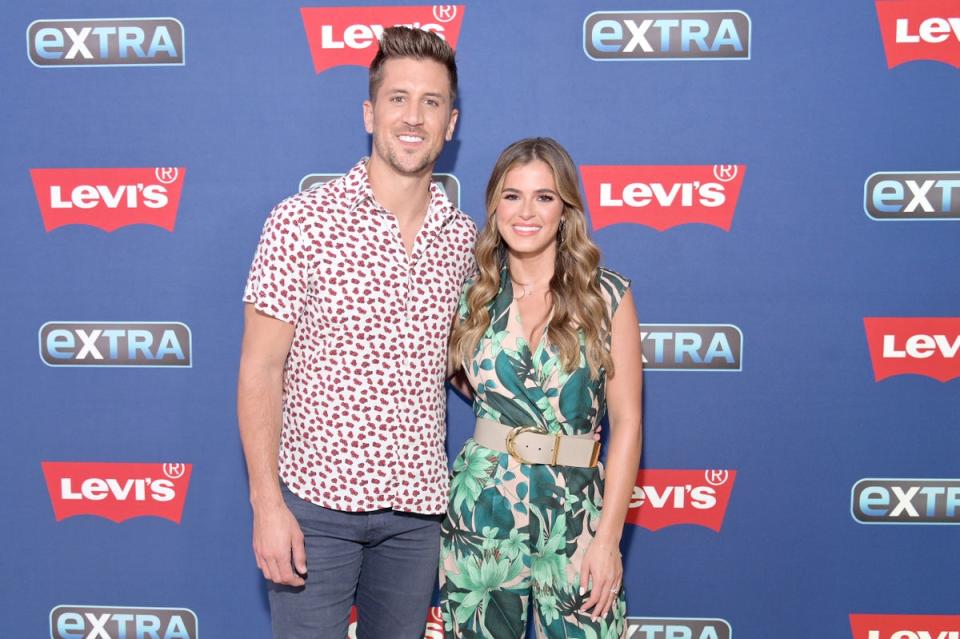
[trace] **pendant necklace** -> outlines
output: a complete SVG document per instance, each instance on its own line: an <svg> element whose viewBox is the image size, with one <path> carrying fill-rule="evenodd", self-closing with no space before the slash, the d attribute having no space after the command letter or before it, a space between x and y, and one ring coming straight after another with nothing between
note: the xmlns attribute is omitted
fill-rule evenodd
<svg viewBox="0 0 960 639"><path fill-rule="evenodd" d="M529 290L527 285L517 282L511 278L511 281L513 285L513 299L518 300L522 299L529 295L531 291ZM519 287L522 291L519 296L516 293Z"/></svg>
<svg viewBox="0 0 960 639"><path fill-rule="evenodd" d="M529 284L518 282L511 277L511 282L513 286L513 300L520 300L526 298L541 289L539 287L535 287ZM517 296L517 291L518 287L522 292Z"/></svg>

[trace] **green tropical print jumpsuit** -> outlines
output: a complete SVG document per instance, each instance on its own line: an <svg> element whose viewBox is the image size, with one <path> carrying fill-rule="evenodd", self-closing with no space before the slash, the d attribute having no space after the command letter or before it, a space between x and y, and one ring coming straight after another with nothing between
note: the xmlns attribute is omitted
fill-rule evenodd
<svg viewBox="0 0 960 639"><path fill-rule="evenodd" d="M578 609L589 594L579 595L579 566L594 536L599 519L603 490L603 469L520 463L510 455L487 449L469 439L453 464L448 511L442 527L440 574L441 601L446 637L510 639L523 637L527 623L527 610L532 597L537 637L555 639L611 639L625 636L625 601L622 589L609 614L594 621ZM553 433L578 435L594 433L605 412L605 375L590 379L582 333L580 365L569 373L562 370L558 353L543 336L533 353L524 338L508 272L501 271L501 290L491 304L491 324L465 369L474 391L474 414L511 426L538 425ZM599 269L598 276L611 318L630 284L626 279L609 270ZM461 318L466 314L465 293L460 306Z"/></svg>

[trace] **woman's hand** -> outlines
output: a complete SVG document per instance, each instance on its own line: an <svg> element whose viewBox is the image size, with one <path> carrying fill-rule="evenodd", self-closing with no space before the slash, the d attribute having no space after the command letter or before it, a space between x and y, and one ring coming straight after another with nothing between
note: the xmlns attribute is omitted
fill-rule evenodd
<svg viewBox="0 0 960 639"><path fill-rule="evenodd" d="M612 607L621 589L623 572L622 559L617 544L594 539L587 551L581 564L580 587L581 595L590 589L590 595L581 606L580 611L589 614L594 621L606 615Z"/></svg>

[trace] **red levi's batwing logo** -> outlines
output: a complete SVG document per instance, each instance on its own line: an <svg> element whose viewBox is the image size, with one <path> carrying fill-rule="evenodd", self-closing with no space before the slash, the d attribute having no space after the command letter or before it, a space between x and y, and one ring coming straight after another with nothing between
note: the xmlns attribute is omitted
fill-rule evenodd
<svg viewBox="0 0 960 639"><path fill-rule="evenodd" d="M850 622L853 639L960 639L960 615L870 614L850 614Z"/></svg>
<svg viewBox="0 0 960 639"><path fill-rule="evenodd" d="M57 522L78 515L90 515L102 517L118 523L134 517L157 516L180 524L193 464L175 463L112 463L50 462L44 461L42 466Z"/></svg>
<svg viewBox="0 0 960 639"><path fill-rule="evenodd" d="M907 318L885 317L870 317L863 319L876 382L897 375L914 374L928 376L943 383L960 376L960 317L915 317Z"/></svg>
<svg viewBox="0 0 960 639"><path fill-rule="evenodd" d="M956 67L960 67L960 4L955 0L876 0L876 9L887 60L888 68L916 60L938 61Z"/></svg>
<svg viewBox="0 0 960 639"><path fill-rule="evenodd" d="M435 606L428 609L423 639L443 639L444 635L444 624L440 607ZM357 639L357 635L356 631L358 622L358 615L356 606L352 606L350 611L348 631L346 639Z"/></svg>
<svg viewBox="0 0 960 639"><path fill-rule="evenodd" d="M726 231L730 230L746 167L745 165L669 165L613 166L585 165L580 168L588 203L593 231L621 222L645 225L660 231L684 224L697 223L712 225Z"/></svg>
<svg viewBox="0 0 960 639"><path fill-rule="evenodd" d="M640 469L630 502L626 522L654 531L673 525L686 524L699 525L720 532L736 476L736 470L678 470Z"/></svg>
<svg viewBox="0 0 960 639"><path fill-rule="evenodd" d="M393 26L408 26L434 33L448 42L452 48L456 48L465 9L465 5L435 5L431 6L347 7L323 8L301 8L301 13L316 73L321 73L331 68L344 65L369 66L378 49L378 40L385 28Z"/></svg>
<svg viewBox="0 0 960 639"><path fill-rule="evenodd" d="M184 167L164 167L160 168L84 168L30 169L31 175L46 231L48 232L65 225L78 224L93 226L109 232L128 225L143 224L154 225L169 231L174 229L185 171Z"/></svg>

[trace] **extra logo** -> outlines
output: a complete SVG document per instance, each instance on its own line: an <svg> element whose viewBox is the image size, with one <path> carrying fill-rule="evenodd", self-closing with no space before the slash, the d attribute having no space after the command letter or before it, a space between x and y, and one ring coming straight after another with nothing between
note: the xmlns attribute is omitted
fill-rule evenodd
<svg viewBox="0 0 960 639"><path fill-rule="evenodd" d="M640 324L644 369L649 370L715 371L742 371L742 360L743 334L737 326L729 324L710 325L706 324Z"/></svg>
<svg viewBox="0 0 960 639"><path fill-rule="evenodd" d="M176 608L59 605L50 611L50 639L195 639L199 638L197 616L192 610Z"/></svg>
<svg viewBox="0 0 960 639"><path fill-rule="evenodd" d="M168 17L156 18L59 19L34 21L27 28L27 51L30 61L38 67L117 66L130 66L185 65L184 27L177 19Z"/></svg>
<svg viewBox="0 0 960 639"><path fill-rule="evenodd" d="M423 639L444 639L444 625L440 607L431 607L428 612ZM355 605L350 611L347 639L357 639L356 633L358 617Z"/></svg>
<svg viewBox="0 0 960 639"><path fill-rule="evenodd" d="M43 461L42 466L57 521L80 515L93 515L119 523L135 517L152 516L164 518L179 524L190 481L192 465L180 463L114 463L54 462Z"/></svg>
<svg viewBox="0 0 960 639"><path fill-rule="evenodd" d="M746 169L745 165L664 166L607 166L585 165L580 168L590 212L591 223L594 231L617 223L631 223L644 225L662 231L684 224L699 223L715 226L725 231L730 230Z"/></svg>
<svg viewBox="0 0 960 639"><path fill-rule="evenodd" d="M866 478L858 481L853 487L851 493L851 512L855 521L865 524L960 524L960 479L886 479Z"/></svg>
<svg viewBox="0 0 960 639"><path fill-rule="evenodd" d="M865 183L864 202L865 211L870 218L881 221L892 220L960 220L960 172L878 172L870 176Z"/></svg>
<svg viewBox="0 0 960 639"><path fill-rule="evenodd" d="M698 525L719 532L722 526L736 475L735 470L673 470L641 469L631 499L626 519L630 523L654 531L673 525L688 524Z"/></svg>
<svg viewBox="0 0 960 639"><path fill-rule="evenodd" d="M39 330L39 344L40 356L44 363L50 366L148 367L192 367L192 335L188 325L178 322L46 322Z"/></svg>
<svg viewBox="0 0 960 639"><path fill-rule="evenodd" d="M408 26L434 33L448 42L452 48L457 47L465 5L436 5L432 6L376 6L321 8L300 8L316 74L337 66L352 65L367 67L373 59L378 48L378 41L385 28L392 26Z"/></svg>
<svg viewBox="0 0 960 639"><path fill-rule="evenodd" d="M732 630L729 623L722 619L696 618L661 618L627 617L627 639L732 639Z"/></svg>
<svg viewBox="0 0 960 639"><path fill-rule="evenodd" d="M434 173L431 180L442 190L453 205L458 208L460 207L460 197L461 187L458 178L452 174L446 173ZM343 173L313 173L305 176L301 179L298 190L302 191L314 188L332 180L342 177Z"/></svg>
<svg viewBox="0 0 960 639"><path fill-rule="evenodd" d="M892 376L911 374L923 375L944 382L960 376L960 317L870 317L863 319L875 377L878 382Z"/></svg>
<svg viewBox="0 0 960 639"><path fill-rule="evenodd" d="M583 50L589 58L599 61L622 60L638 61L653 60L750 60L751 24L749 16L741 11L599 11L588 15L583 24Z"/></svg>
<svg viewBox="0 0 960 639"><path fill-rule="evenodd" d="M913 60L937 61L960 68L960 5L954 0L876 0L876 8L886 56L888 69Z"/></svg>
<svg viewBox="0 0 960 639"><path fill-rule="evenodd" d="M853 639L960 639L960 615L915 615L893 614L850 614L850 622Z"/></svg>
<svg viewBox="0 0 960 639"><path fill-rule="evenodd" d="M133 224L149 224L173 232L185 173L184 167L130 168L30 169L31 177L47 233L64 225L77 224L93 226L108 232Z"/></svg>

